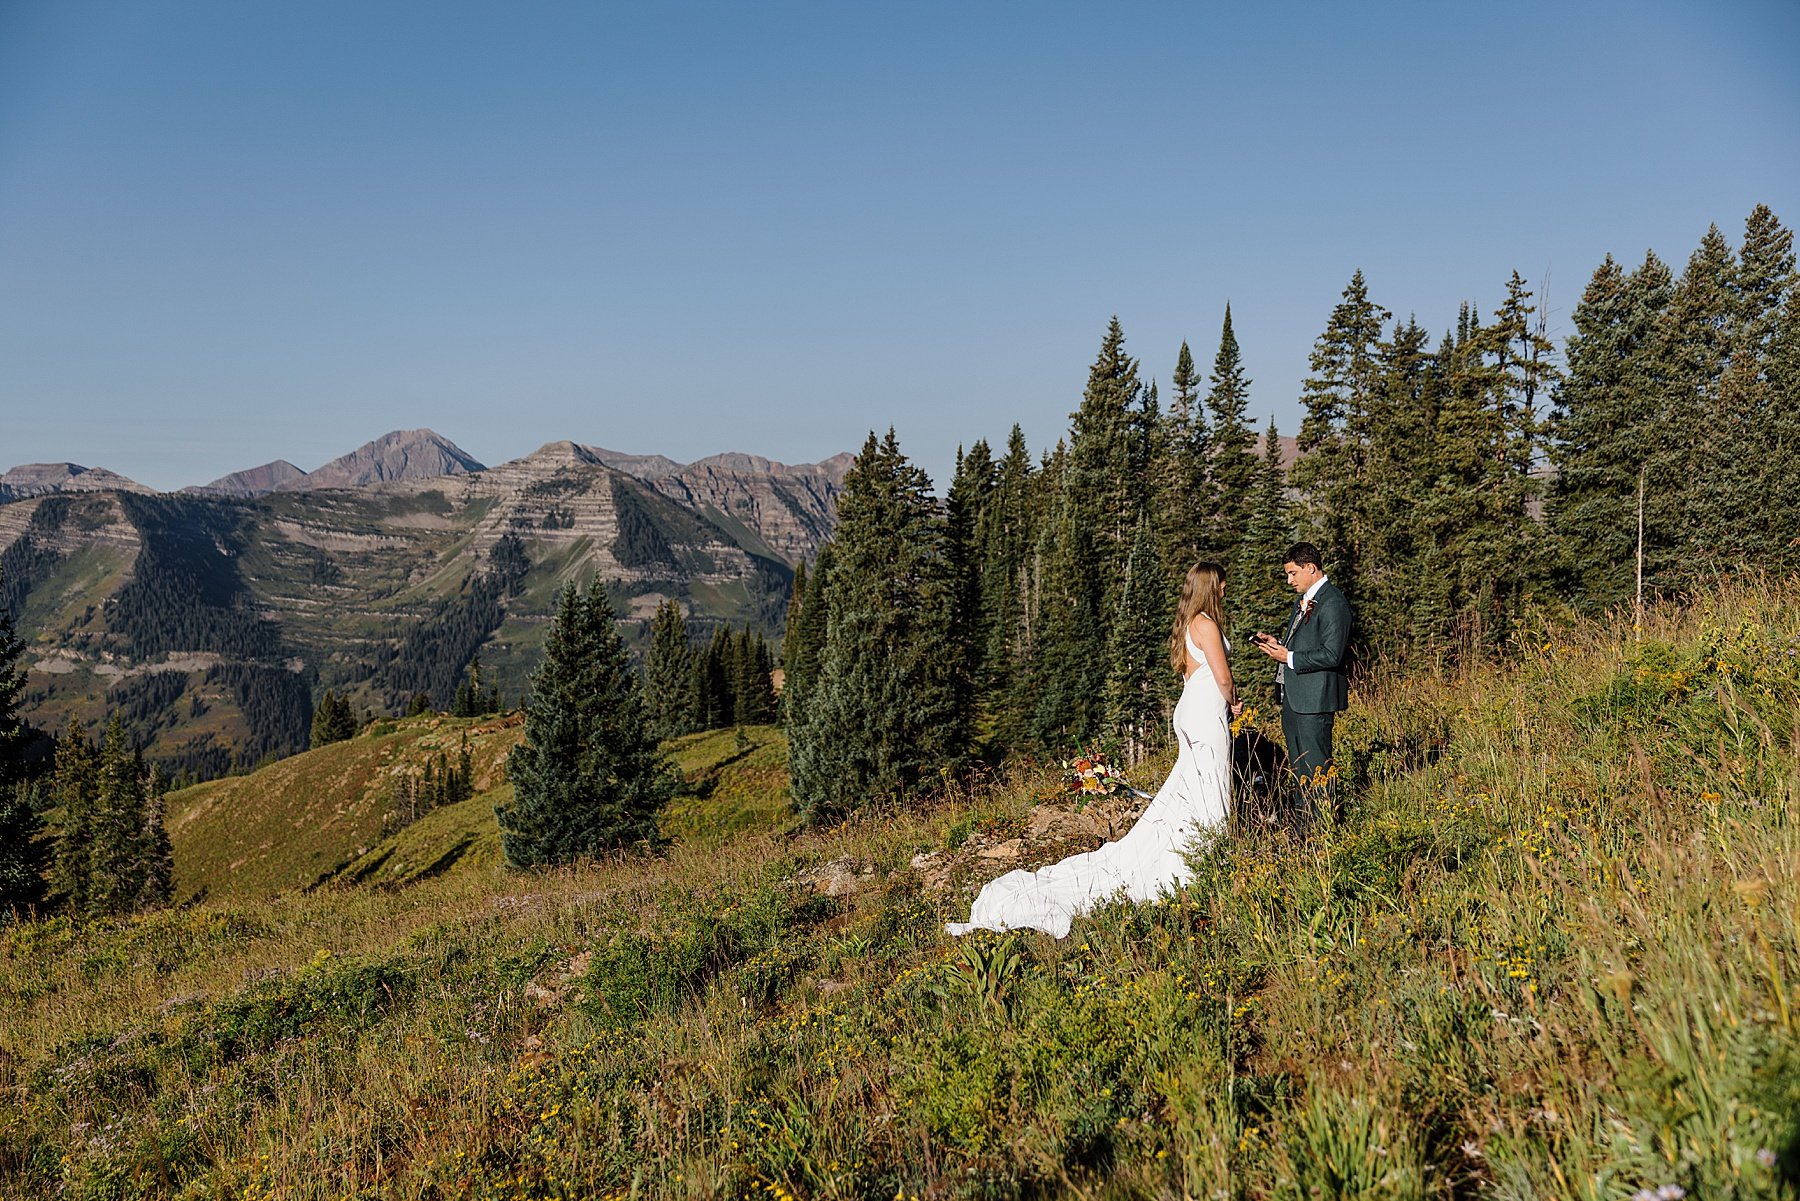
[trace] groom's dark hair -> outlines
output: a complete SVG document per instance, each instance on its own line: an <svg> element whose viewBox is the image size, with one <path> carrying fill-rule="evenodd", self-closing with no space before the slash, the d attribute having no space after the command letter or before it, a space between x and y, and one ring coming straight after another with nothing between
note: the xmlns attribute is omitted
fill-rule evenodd
<svg viewBox="0 0 1800 1201"><path fill-rule="evenodd" d="M1311 566L1322 570L1322 563L1318 549L1313 543L1303 541L1295 544L1289 548L1283 560L1284 563L1291 563L1298 567Z"/></svg>

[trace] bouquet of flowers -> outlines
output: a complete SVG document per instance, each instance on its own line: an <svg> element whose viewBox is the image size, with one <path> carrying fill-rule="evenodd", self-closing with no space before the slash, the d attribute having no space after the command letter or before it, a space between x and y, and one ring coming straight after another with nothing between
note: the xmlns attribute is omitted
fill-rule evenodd
<svg viewBox="0 0 1800 1201"><path fill-rule="evenodd" d="M1064 763L1065 781L1070 791L1080 794L1082 801L1098 796L1110 796L1126 793L1135 793L1119 768L1108 762L1105 753L1095 745L1082 754Z"/></svg>

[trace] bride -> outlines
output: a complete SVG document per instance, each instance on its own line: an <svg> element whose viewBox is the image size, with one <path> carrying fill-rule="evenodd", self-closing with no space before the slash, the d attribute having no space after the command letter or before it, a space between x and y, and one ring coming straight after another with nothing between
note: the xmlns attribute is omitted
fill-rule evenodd
<svg viewBox="0 0 1800 1201"><path fill-rule="evenodd" d="M1173 770L1133 828L1118 840L1036 871L1015 870L988 883L974 901L969 922L946 924L948 933L959 936L975 929L1037 928L1059 938L1067 935L1073 918L1123 893L1130 901L1148 901L1191 877L1183 851L1199 831L1224 826L1228 813L1231 777L1229 715L1239 710L1227 657L1228 643L1221 630L1224 569L1215 562L1200 562L1186 574L1170 641L1171 663L1186 679L1172 719L1179 752Z"/></svg>

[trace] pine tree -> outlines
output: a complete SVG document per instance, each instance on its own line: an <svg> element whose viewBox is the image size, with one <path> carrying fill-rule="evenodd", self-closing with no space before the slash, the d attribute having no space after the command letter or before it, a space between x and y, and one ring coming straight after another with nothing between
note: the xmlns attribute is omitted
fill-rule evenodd
<svg viewBox="0 0 1800 1201"><path fill-rule="evenodd" d="M34 908L43 898L46 847L34 789L27 787L24 754L28 730L18 708L26 675L19 665L25 646L16 636L9 611L0 606L0 920L17 910ZM4 596L4 581L0 578L0 596Z"/></svg>
<svg viewBox="0 0 1800 1201"><path fill-rule="evenodd" d="M931 494L929 478L904 456L891 429L883 440L871 434L845 480L839 503L827 602L827 627L817 675L790 730L793 796L809 822L829 820L875 802L910 797L965 754L968 730L960 726L951 634L955 586L948 567L946 522Z"/></svg>
<svg viewBox="0 0 1800 1201"><path fill-rule="evenodd" d="M531 703L526 710L524 740L507 759L507 776L516 788L513 804L496 808L505 855L514 866L526 867L565 862L617 848L659 841L658 815L674 791L675 775L647 728L639 684L602 583L594 581L584 594L567 585L546 641L544 659L532 678Z"/></svg>
<svg viewBox="0 0 1800 1201"><path fill-rule="evenodd" d="M954 681L960 726L975 730L979 689L986 672L985 660L992 640L990 627L998 616L989 612L983 604L984 567L979 544L983 518L999 484L998 469L985 440L977 439L966 455L959 448L955 474L945 502L948 565L954 586L951 619L952 657L960 667Z"/></svg>
<svg viewBox="0 0 1800 1201"><path fill-rule="evenodd" d="M1164 641L1173 618L1172 597L1150 522L1141 520L1128 561L1126 577L1108 630L1107 673L1104 690L1107 732L1122 745L1128 762L1135 763L1166 741L1164 703L1170 671Z"/></svg>
<svg viewBox="0 0 1800 1201"><path fill-rule="evenodd" d="M1295 537L1278 427L1272 417L1264 437L1264 448L1251 494L1250 512L1243 540L1227 579L1226 611L1234 629L1282 634L1292 594L1286 590L1282 562ZM1243 637L1234 637L1231 650L1234 677L1240 697L1247 703L1272 703L1274 677L1267 657Z"/></svg>
<svg viewBox="0 0 1800 1201"><path fill-rule="evenodd" d="M1059 748L1083 742L1098 732L1104 716L1103 693L1106 671L1106 623L1101 616L1108 612L1106 579L1094 546L1095 532L1088 522L1073 470L1065 469L1046 474L1061 485L1044 522L1037 551L1039 580L1038 619L1034 648L1030 734L1036 745ZM1116 610L1118 588L1115 584L1112 608ZM1125 573L1122 564L1117 575L1121 582Z"/></svg>
<svg viewBox="0 0 1800 1201"><path fill-rule="evenodd" d="M767 724L773 720L775 700L771 680L772 663L766 642L746 626L732 638L729 668L732 682L731 692L733 700L732 723L740 726Z"/></svg>
<svg viewBox="0 0 1800 1201"><path fill-rule="evenodd" d="M1091 370L1081 405L1071 416L1068 502L1072 507L1069 518L1083 530L1091 559L1083 565L1100 584L1101 611L1109 611L1116 601L1136 524L1146 500L1145 478L1149 451L1145 438L1146 420L1137 362L1125 353L1122 326L1113 317Z"/></svg>
<svg viewBox="0 0 1800 1201"><path fill-rule="evenodd" d="M1243 537L1248 520L1251 486L1256 474L1255 435L1247 421L1249 379L1245 379L1228 304L1210 382L1211 386L1206 401L1212 424L1210 474L1210 489L1214 502L1214 518L1208 530L1205 545L1198 548L1195 558L1205 557L1229 564L1234 550Z"/></svg>
<svg viewBox="0 0 1800 1201"><path fill-rule="evenodd" d="M94 848L97 831L97 810L100 791L100 755L81 722L72 719L64 734L57 741L51 787L51 799L58 816L51 884L54 892L73 913L84 914L90 911Z"/></svg>
<svg viewBox="0 0 1800 1201"><path fill-rule="evenodd" d="M1036 507L1034 470L1022 430L1016 423L1010 432L1006 453L997 466L994 482L977 522L975 559L979 570L979 607L985 644L978 658L972 720L992 753L1002 754L1028 741L1027 710L1019 698L1029 695L1036 612L1034 574L1031 563L1036 536Z"/></svg>
<svg viewBox="0 0 1800 1201"><path fill-rule="evenodd" d="M48 851L36 788L23 782L0 788L0 926L16 915L31 912L43 902L46 888L45 873Z"/></svg>
<svg viewBox="0 0 1800 1201"><path fill-rule="evenodd" d="M1157 458L1152 481L1156 502L1153 508L1162 560L1170 570L1179 570L1207 555L1217 524L1212 516L1218 511L1210 464L1212 449L1206 414L1199 397L1199 377L1187 342L1182 342L1172 378L1174 393L1157 440Z"/></svg>
<svg viewBox="0 0 1800 1201"><path fill-rule="evenodd" d="M433 713L431 697L422 690L414 693L410 700L406 713L406 717L415 717Z"/></svg>
<svg viewBox="0 0 1800 1201"><path fill-rule="evenodd" d="M165 906L172 900L174 867L172 844L165 825L165 797L169 787L167 779L159 769L151 768L144 779L143 792L144 801L138 835L139 886L131 907L141 910Z"/></svg>
<svg viewBox="0 0 1800 1201"><path fill-rule="evenodd" d="M9 795L15 786L25 779L24 753L29 732L18 708L27 677L20 664L25 648L16 635L10 611L0 605L0 798ZM4 576L0 574L0 597L5 595Z"/></svg>
<svg viewBox="0 0 1800 1201"><path fill-rule="evenodd" d="M1727 334L1730 361L1719 382L1716 408L1710 418L1709 459L1695 474L1696 516L1708 534L1705 542L1716 571L1775 566L1770 553L1792 539L1794 517L1769 501L1784 492L1792 465L1770 452L1783 441L1781 409L1772 387L1772 371L1782 318L1798 289L1792 235L1766 206L1758 205L1748 219L1735 280L1735 304Z"/></svg>
<svg viewBox="0 0 1800 1201"><path fill-rule="evenodd" d="M831 544L827 543L821 549L810 574L804 580L804 596L800 590L800 576L796 578L795 609L791 609L783 650L784 677L782 697L782 721L790 730L794 727L816 680L828 624L828 590L833 558Z"/></svg>
<svg viewBox="0 0 1800 1201"><path fill-rule="evenodd" d="M689 639L686 620L679 602L670 597L661 603L652 622L650 645L645 658L645 704L651 736L661 741L692 732L695 706L693 660L694 654Z"/></svg>
<svg viewBox="0 0 1800 1201"><path fill-rule="evenodd" d="M1657 372L1662 384L1656 429L1657 453L1651 457L1645 485L1650 508L1646 520L1657 533L1649 568L1657 580L1687 589L1709 582L1732 564L1726 558L1735 540L1720 522L1729 518L1708 501L1706 480L1738 443L1725 412L1730 389L1721 394L1732 350L1732 324L1738 308L1736 293L1738 266L1734 251L1715 225L1710 227L1688 262L1665 310Z"/></svg>
<svg viewBox="0 0 1800 1201"><path fill-rule="evenodd" d="M1357 594L1358 559L1373 525L1364 507L1368 486L1368 419L1382 387L1380 343L1389 312L1370 300L1362 271L1356 271L1312 352L1302 398L1306 411L1298 436L1298 454L1290 479L1303 498L1301 526L1329 560L1328 573L1353 596Z"/></svg>
<svg viewBox="0 0 1800 1201"><path fill-rule="evenodd" d="M145 863L143 843L146 810L145 781L146 772L138 752L129 744L121 721L116 716L108 723L99 754L99 787L94 815L87 911L95 915L118 914L133 911L145 883Z"/></svg>
<svg viewBox="0 0 1800 1201"><path fill-rule="evenodd" d="M353 737L356 731L356 719L347 701L339 698L332 689L328 689L315 707L311 728L311 747L316 748Z"/></svg>

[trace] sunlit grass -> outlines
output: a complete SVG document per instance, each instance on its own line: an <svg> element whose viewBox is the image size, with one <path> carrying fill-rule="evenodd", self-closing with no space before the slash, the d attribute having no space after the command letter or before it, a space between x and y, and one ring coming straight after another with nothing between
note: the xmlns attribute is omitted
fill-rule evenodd
<svg viewBox="0 0 1800 1201"><path fill-rule="evenodd" d="M1639 640L1615 623L1561 624L1534 632L1507 666L1392 681L1358 697L1339 734L1350 803L1306 845L1267 835L1199 849L1193 883L1161 905L1104 909L1060 943L1032 933L948 941L940 922L963 913L984 861L965 849L955 894L923 889L912 856L1027 812L1053 778L1027 768L913 811L873 814L825 832L794 829L760 774L682 800L669 817L682 836L667 854L525 876L491 863L388 889L336 888L79 927L52 920L0 935L0 1090L0 1175L6 1195L314 1197L864 1196L1579 1197L1793 1197L1800 1168L1800 843L1791 814L1800 775L1800 608L1792 591L1748 589L1653 615ZM779 737L757 730L700 735L678 748L701 792L709 763L779 771Z"/></svg>

